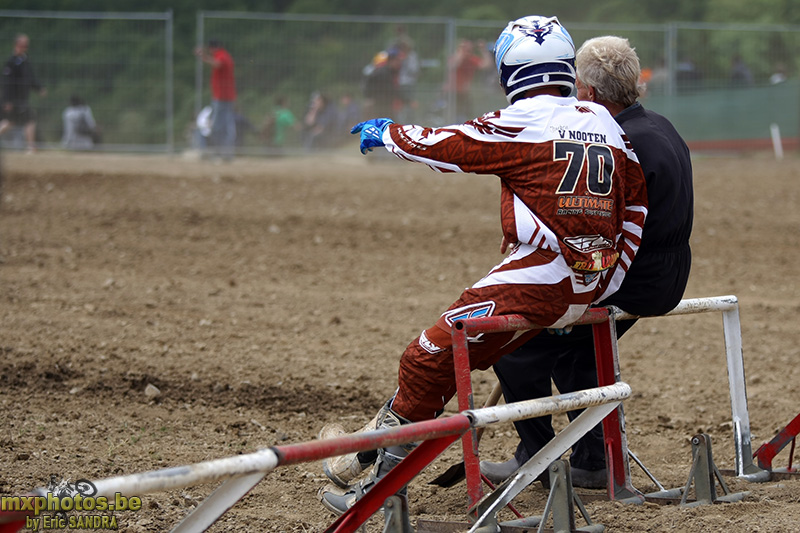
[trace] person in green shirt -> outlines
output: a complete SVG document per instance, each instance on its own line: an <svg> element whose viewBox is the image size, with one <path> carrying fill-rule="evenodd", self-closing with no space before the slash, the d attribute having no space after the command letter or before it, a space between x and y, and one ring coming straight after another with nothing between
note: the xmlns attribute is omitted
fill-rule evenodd
<svg viewBox="0 0 800 533"><path fill-rule="evenodd" d="M276 99L276 106L271 115L268 116L263 128L262 134L268 145L272 147L281 147L285 146L291 132L295 127L297 120L295 116L288 106L288 100L286 96L281 96Z"/></svg>

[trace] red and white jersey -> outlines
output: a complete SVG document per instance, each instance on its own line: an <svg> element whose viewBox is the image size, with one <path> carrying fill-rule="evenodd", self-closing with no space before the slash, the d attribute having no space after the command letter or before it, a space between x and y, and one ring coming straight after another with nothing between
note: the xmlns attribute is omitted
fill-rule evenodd
<svg viewBox="0 0 800 533"><path fill-rule="evenodd" d="M392 124L384 131L383 140L387 149L399 157L423 163L440 172L463 172L498 175L501 180L501 217L503 233L509 242L526 244L561 254L570 268L592 280L594 274L608 270L620 260L614 276L617 286L637 251L647 210L646 185L638 160L622 130L607 110L598 104L548 95L540 95L532 98L521 99L508 107L463 124L439 128ZM606 296L617 289L604 280L603 291Z"/></svg>

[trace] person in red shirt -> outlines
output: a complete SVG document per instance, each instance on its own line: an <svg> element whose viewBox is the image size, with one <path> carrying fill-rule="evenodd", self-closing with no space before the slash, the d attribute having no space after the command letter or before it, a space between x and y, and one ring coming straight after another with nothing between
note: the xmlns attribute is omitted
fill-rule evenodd
<svg viewBox="0 0 800 533"><path fill-rule="evenodd" d="M234 72L234 62L232 57L219 41L210 39L207 50L199 46L194 53L202 61L212 67L210 80L212 96L212 126L209 138L209 143L224 160L232 160L235 150L236 134L235 113L236 91Z"/></svg>
<svg viewBox="0 0 800 533"><path fill-rule="evenodd" d="M450 60L450 78L449 89L455 93L456 117L457 121L464 121L473 117L471 90L472 81L477 71L485 69L491 65L491 57L484 41L478 41L476 54L476 45L470 40L464 39L459 42L456 52Z"/></svg>

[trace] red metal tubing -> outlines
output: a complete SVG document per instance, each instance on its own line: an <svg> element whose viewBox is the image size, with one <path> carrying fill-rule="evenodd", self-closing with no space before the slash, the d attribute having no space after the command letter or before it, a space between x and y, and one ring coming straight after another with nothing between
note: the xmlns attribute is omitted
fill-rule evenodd
<svg viewBox="0 0 800 533"><path fill-rule="evenodd" d="M404 425L398 427L348 435L332 439L320 440L281 446L275 446L271 448L278 457L278 464L282 466L313 461L360 451L364 451L412 442L416 442L456 435L460 435L470 429L471 422L467 416L459 414L446 417Z"/></svg>
<svg viewBox="0 0 800 533"><path fill-rule="evenodd" d="M458 405L460 411L470 410L474 408L473 393L471 383L471 367L469 357L469 351L467 329L464 321L457 321L453 326L451 333L453 345L454 366ZM462 435L462 443L469 509L483 497L480 476L479 458L477 448L477 440L475 431L468 431ZM473 320L467 320L468 324Z"/></svg>
<svg viewBox="0 0 800 533"><path fill-rule="evenodd" d="M607 488L607 493L610 500L623 499L629 497L638 497L642 495L633 487L630 478L630 473L627 461L627 443L623 440L622 429L624 422L620 406L603 419L602 424L606 449L606 460L609 476ZM593 324L593 330L598 386L614 385L617 381L617 359L615 351L617 338L615 332L613 319L608 319Z"/></svg>
<svg viewBox="0 0 800 533"><path fill-rule="evenodd" d="M460 320L454 323L453 327L457 329L465 329L467 335L474 335L480 333L488 333L537 329L544 329L544 327L536 324L525 318L520 315L499 315L499 316L472 318ZM608 319L609 315L608 309L604 308L590 308L577 320L572 325L592 324L601 323Z"/></svg>
<svg viewBox="0 0 800 533"><path fill-rule="evenodd" d="M26 525L26 520L20 520L22 521L11 522L0 525L0 533L16 533L23 530Z"/></svg>
<svg viewBox="0 0 800 533"><path fill-rule="evenodd" d="M765 470L772 471L772 461L777 454L788 444L793 441L800 432L800 413L795 418L770 441L764 444L753 454L757 458L758 466ZM789 468L791 469L791 463Z"/></svg>
<svg viewBox="0 0 800 533"><path fill-rule="evenodd" d="M326 533L349 533L354 532L382 506L387 498L398 492L457 439L459 435L449 435L441 438L428 440L423 442L401 461L398 466L391 470L345 513L326 529Z"/></svg>
<svg viewBox="0 0 800 533"><path fill-rule="evenodd" d="M517 314L464 319L456 321L452 327L453 350L455 377L459 409L461 411L474 408L468 341L468 336L483 333L491 333L513 331L520 331L544 328ZM462 442L468 497L468 508L472 508L483 496L481 482L477 441L473 432L463 434ZM596 324L609 321L609 313L607 308L590 308L573 324ZM612 374L611 384L615 381Z"/></svg>

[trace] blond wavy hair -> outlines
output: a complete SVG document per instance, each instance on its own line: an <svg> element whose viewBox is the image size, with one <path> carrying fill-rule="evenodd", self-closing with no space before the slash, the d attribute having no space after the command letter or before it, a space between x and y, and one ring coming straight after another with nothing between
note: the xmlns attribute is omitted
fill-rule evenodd
<svg viewBox="0 0 800 533"><path fill-rule="evenodd" d="M639 84L640 72L639 58L627 39L614 36L603 36L586 40L576 54L576 64L577 76L583 85L594 87L597 100L614 103L627 107L633 104L642 93L644 87Z"/></svg>

